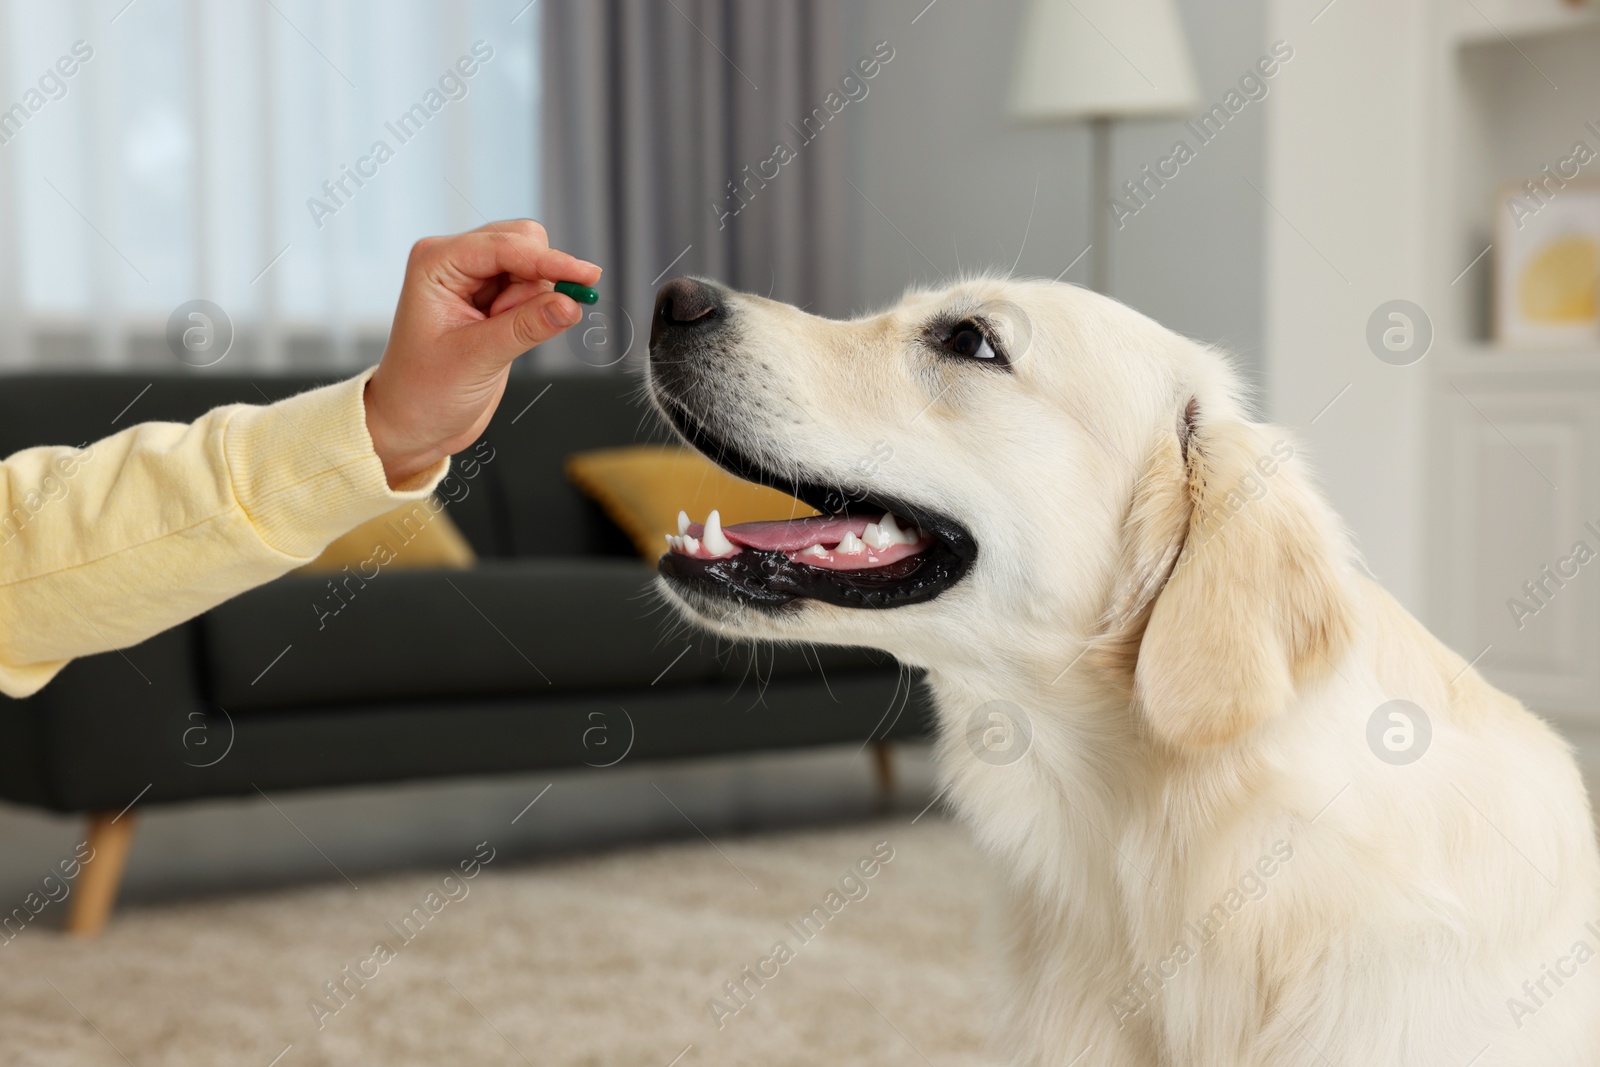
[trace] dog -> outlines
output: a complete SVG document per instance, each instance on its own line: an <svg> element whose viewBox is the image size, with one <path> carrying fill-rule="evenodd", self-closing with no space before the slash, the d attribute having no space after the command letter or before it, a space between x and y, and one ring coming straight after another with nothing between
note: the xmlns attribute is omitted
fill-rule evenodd
<svg viewBox="0 0 1600 1067"><path fill-rule="evenodd" d="M659 564L659 588L687 618L723 636L878 647L925 671L937 713L936 752L952 805L1005 876L1012 930L1000 1038L1010 1063L1031 1065L1242 1067L1600 1065L1600 863L1589 802L1572 751L1550 728L1433 637L1366 573L1287 431L1251 419L1242 382L1223 356L1108 298L1068 284L983 277L909 295L885 312L840 322L687 277L658 291L646 379L650 400L687 443L735 475L792 493L819 513L727 527L682 516Z"/></svg>

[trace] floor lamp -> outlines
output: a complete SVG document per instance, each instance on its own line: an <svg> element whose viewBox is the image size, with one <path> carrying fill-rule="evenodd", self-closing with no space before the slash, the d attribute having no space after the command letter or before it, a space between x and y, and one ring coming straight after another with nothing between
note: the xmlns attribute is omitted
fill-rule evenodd
<svg viewBox="0 0 1600 1067"><path fill-rule="evenodd" d="M1118 118L1161 117L1193 113L1199 101L1188 44L1175 0L1028 0L1009 106L1010 118L1028 124L1088 121L1091 130L1092 202L1091 288L1107 293L1110 279L1111 123Z"/></svg>

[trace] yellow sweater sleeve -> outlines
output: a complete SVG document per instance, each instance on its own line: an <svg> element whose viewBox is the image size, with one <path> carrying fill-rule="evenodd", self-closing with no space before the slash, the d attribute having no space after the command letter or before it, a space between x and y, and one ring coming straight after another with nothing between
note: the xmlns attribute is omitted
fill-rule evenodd
<svg viewBox="0 0 1600 1067"><path fill-rule="evenodd" d="M237 405L216 409L190 425L148 422L80 449L41 446L20 452L0 463L0 691L19 698L40 690L71 658L132 645L312 559L334 538L404 502L426 497L448 469L448 459L398 490L391 490L367 432L363 393L371 372L266 406Z"/></svg>

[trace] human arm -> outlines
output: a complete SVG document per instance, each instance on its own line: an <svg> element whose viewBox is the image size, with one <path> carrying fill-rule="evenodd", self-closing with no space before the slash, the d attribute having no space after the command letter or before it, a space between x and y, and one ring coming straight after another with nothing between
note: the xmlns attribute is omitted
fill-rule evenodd
<svg viewBox="0 0 1600 1067"><path fill-rule="evenodd" d="M143 423L81 450L56 447L29 448L0 463L0 690L16 697L36 692L73 657L129 646L314 558L331 539L403 502L426 497L448 468L448 455L476 439L497 405L510 364L519 353L576 322L582 312L569 299L549 293L552 277L592 283L600 269L549 250L528 224L513 223L511 232L483 231L421 243L411 259L389 346L378 369L271 405L220 407L191 424Z"/></svg>

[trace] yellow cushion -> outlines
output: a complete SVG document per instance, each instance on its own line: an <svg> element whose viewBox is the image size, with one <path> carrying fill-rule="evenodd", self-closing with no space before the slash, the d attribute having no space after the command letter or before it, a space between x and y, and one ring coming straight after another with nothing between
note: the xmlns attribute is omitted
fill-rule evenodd
<svg viewBox="0 0 1600 1067"><path fill-rule="evenodd" d="M407 503L392 511L362 524L329 544L316 559L297 570L303 574L336 573L349 566L358 570L375 565L384 569L469 568L476 562L475 553L436 497Z"/></svg>
<svg viewBox="0 0 1600 1067"><path fill-rule="evenodd" d="M677 514L686 510L694 522L703 522L711 509L718 509L723 524L816 515L817 511L787 494L734 477L695 452L681 447L640 445L576 453L567 458L566 471L570 480L599 504L628 535L644 558L655 560L666 550L665 535L677 533Z"/></svg>

